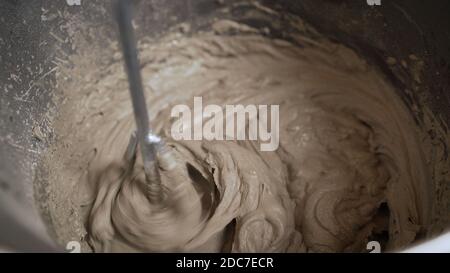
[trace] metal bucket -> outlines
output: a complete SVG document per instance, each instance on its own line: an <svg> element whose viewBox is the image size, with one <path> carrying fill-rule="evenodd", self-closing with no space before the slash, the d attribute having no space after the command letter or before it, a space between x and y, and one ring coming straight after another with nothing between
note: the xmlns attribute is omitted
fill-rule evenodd
<svg viewBox="0 0 450 273"><path fill-rule="evenodd" d="M55 67L57 63L66 62L71 55L76 55L78 51L74 37L87 41L92 47L100 48L117 39L110 2L97 0L87 1L68 0L62 1L38 0L34 1L16 0L5 0L0 2L0 213L0 249L18 251L53 251L64 250L64 246L58 246L47 230L47 222L44 215L39 211L39 188L34 183L36 168L41 156L56 138L52 133L51 125L44 124L53 109L59 109L51 99L53 93L59 91L55 79ZM440 117L445 124L450 124L450 31L446 26L450 25L450 2L443 0L426 2L418 0L382 0L380 6L370 6L373 1L261 0L262 4L278 11L298 15L330 38L343 43L362 53L378 65L399 90L411 90L402 94L405 101L412 101L421 96L434 114ZM162 35L175 25L189 21L193 32L207 29L214 18L226 18L245 23L256 28L270 28L272 37L283 38L282 33L266 19L247 17L248 10L253 8L244 1L187 0L181 1L149 0L134 2L138 6L135 18L137 25L146 26L136 29L140 39L146 36L157 37ZM393 70L386 60L390 57L400 60L407 60L418 56L424 61L420 89L414 88L414 76L400 69ZM36 132L36 124L41 128L47 128L45 132ZM417 120L421 118L420 109L414 113ZM230 8L228 13L218 12L225 7ZM39 137L44 134L46 141ZM450 181L446 181L449 188Z"/></svg>

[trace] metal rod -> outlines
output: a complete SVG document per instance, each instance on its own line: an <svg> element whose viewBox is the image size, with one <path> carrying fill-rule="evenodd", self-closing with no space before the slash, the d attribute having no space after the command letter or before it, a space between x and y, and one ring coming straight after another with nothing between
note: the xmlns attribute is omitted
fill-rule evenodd
<svg viewBox="0 0 450 273"><path fill-rule="evenodd" d="M144 165L144 171L146 176L148 192L148 196L151 202L158 202L162 196L161 181L158 169L156 144L155 137L151 132L150 128L146 102L143 89L135 37L132 22L132 8L130 0L116 0L115 7L116 19L118 23L121 44L129 83L129 87L134 113L135 120L137 128L137 138L139 143ZM157 136L156 140L161 140Z"/></svg>

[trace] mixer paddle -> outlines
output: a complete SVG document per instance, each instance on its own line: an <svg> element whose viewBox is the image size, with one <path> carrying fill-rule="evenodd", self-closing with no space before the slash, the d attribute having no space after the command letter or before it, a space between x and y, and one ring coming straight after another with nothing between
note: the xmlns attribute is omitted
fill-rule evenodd
<svg viewBox="0 0 450 273"><path fill-rule="evenodd" d="M126 156L127 160L134 160L133 158L139 145L140 150L142 157L146 179L147 192L147 196L150 202L155 204L162 201L163 195L159 168L167 170L175 168L176 164L174 159L170 150L160 137L152 133L149 123L149 118L143 89L135 38L132 24L131 3L129 0L116 0L115 7L116 19L118 23L121 44L129 83L129 87L137 130L137 132L131 136L130 143L127 149Z"/></svg>

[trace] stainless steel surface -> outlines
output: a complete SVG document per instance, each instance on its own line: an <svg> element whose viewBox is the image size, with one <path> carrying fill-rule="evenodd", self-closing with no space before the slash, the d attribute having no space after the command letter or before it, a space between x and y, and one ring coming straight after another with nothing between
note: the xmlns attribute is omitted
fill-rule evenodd
<svg viewBox="0 0 450 273"><path fill-rule="evenodd" d="M450 253L450 233L446 233L446 234L440 236L436 238L434 238L424 243L418 244L415 245L400 252L403 253Z"/></svg>

